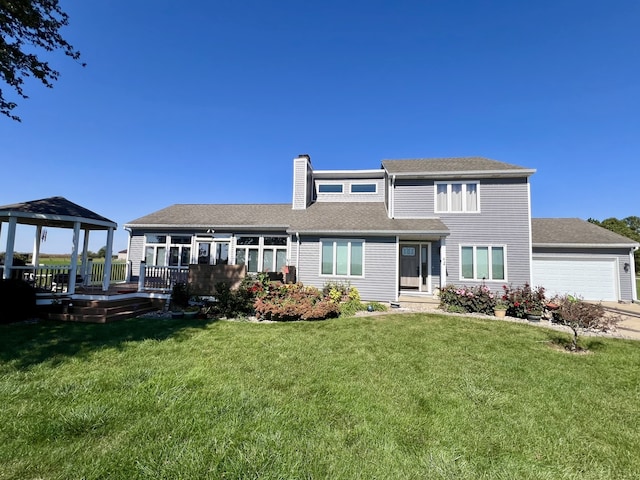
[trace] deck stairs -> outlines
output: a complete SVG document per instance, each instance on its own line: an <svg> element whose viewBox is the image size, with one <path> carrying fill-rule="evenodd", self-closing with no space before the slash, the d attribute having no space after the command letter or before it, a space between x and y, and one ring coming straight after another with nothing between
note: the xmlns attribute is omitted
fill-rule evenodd
<svg viewBox="0 0 640 480"><path fill-rule="evenodd" d="M106 323L114 321L137 317L145 313L157 310L152 304L151 300L147 298L120 298L122 299L92 300L74 299L66 310L66 313L55 313L51 312L47 313L47 319L51 320L94 323Z"/></svg>

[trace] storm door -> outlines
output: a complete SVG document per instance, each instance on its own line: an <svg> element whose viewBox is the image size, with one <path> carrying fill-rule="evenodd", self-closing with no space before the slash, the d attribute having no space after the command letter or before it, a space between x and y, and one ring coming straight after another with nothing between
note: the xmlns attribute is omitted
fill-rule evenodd
<svg viewBox="0 0 640 480"><path fill-rule="evenodd" d="M431 289L430 263L431 249L430 243L404 243L400 245L400 289L403 291L412 291L429 293Z"/></svg>

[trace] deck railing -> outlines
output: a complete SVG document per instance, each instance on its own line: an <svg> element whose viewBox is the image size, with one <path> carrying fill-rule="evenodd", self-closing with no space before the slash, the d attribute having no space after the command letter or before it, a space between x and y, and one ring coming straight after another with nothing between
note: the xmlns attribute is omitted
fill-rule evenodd
<svg viewBox="0 0 640 480"><path fill-rule="evenodd" d="M12 266L12 277L22 279L26 281L39 291L54 292L67 292L69 285L69 277L71 269L71 265L43 265L35 266L28 265L24 266ZM86 278L83 275L84 269L82 265L78 265L76 271L76 287L81 286L93 286L102 285L104 272L104 263L97 263L89 262L90 271ZM111 267L110 284L126 281L127 263L112 263Z"/></svg>
<svg viewBox="0 0 640 480"><path fill-rule="evenodd" d="M188 274L189 270L188 266L179 267L171 266L146 265L142 263L140 268L139 285L139 290L151 290L168 291L172 289L175 284L180 282L185 283L188 281Z"/></svg>

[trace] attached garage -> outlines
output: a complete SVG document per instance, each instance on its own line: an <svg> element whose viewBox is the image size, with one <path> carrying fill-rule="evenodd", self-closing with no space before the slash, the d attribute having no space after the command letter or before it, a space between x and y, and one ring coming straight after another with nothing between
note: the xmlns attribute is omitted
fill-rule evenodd
<svg viewBox="0 0 640 480"><path fill-rule="evenodd" d="M567 294L580 296L586 300L601 301L630 301L637 300L637 294L635 290L635 274L633 252L638 248L638 244L629 239L591 223L578 219L532 219L532 285L545 287L549 296Z"/></svg>
<svg viewBox="0 0 640 480"><path fill-rule="evenodd" d="M619 297L619 290L616 258L592 258L576 256L565 256L551 257L534 255L532 267L532 284L545 286L548 295L556 295L569 294L579 296L587 300L604 301L617 301Z"/></svg>

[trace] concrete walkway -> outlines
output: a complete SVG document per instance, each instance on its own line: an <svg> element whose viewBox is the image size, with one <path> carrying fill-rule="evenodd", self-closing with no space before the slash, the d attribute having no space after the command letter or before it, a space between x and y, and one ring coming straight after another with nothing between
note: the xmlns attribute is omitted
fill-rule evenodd
<svg viewBox="0 0 640 480"><path fill-rule="evenodd" d="M609 310L622 317L622 321L617 326L618 333L625 338L630 338L640 340L640 304L634 303L602 302L603 306Z"/></svg>

